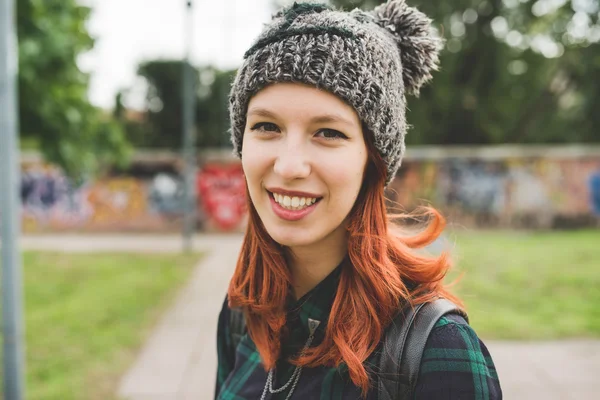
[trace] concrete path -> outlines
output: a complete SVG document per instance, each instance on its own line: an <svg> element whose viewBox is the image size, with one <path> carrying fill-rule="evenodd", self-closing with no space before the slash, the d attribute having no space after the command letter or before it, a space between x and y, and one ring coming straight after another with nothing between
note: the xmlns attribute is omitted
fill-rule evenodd
<svg viewBox="0 0 600 400"><path fill-rule="evenodd" d="M522 342L509 342L485 341L497 367L503 392L505 399L566 400L591 400L599 398L597 386L600 375L600 341L574 340L563 341L526 343Z"/></svg>
<svg viewBox="0 0 600 400"><path fill-rule="evenodd" d="M241 243L241 236L198 235L194 240L194 248L210 252L195 270L189 283L182 291L170 310L166 313L145 345L137 360L123 377L117 394L127 400L212 400L216 369L216 356L215 343L217 317L229 279L232 273ZM600 374L600 341L569 340L554 342L516 342L486 341L497 367L505 399L560 400L589 400L598 398L596 387ZM42 249L83 252L96 251L130 251L159 252L180 251L181 239L175 236L106 236L54 235L50 236L29 236L22 239L21 244L24 249Z"/></svg>
<svg viewBox="0 0 600 400"><path fill-rule="evenodd" d="M182 251L182 236L170 234L142 234L138 235L122 234L51 234L43 235L27 235L22 237L19 242L23 250L39 250L73 252L113 252L126 251L154 253L175 252ZM242 234L217 234L213 235L195 235L192 241L194 250L202 251L218 249L223 245L234 243L241 246Z"/></svg>
<svg viewBox="0 0 600 400"><path fill-rule="evenodd" d="M197 247L209 251L208 255L195 270L188 284L182 291L172 308L164 317L146 344L135 363L124 377L118 391L120 397L130 400L186 400L211 399L216 377L216 328L218 314L226 292L229 278L232 274L241 245L241 236L213 238L206 237L197 239Z"/></svg>

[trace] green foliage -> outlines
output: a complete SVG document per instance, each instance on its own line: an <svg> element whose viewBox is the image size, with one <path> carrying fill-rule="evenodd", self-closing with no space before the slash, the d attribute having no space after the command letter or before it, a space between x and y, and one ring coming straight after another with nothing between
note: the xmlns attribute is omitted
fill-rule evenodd
<svg viewBox="0 0 600 400"><path fill-rule="evenodd" d="M408 4L416 6L432 18L434 26L446 40L446 47L441 56L441 71L434 73L433 83L423 87L419 98L409 97L407 118L413 127L407 137L408 144L442 144L559 143L600 143L600 87L597 83L600 76L600 27L598 20L599 0L551 2L543 0L451 0L440 2L408 0ZM147 99L147 129L128 128L128 136L139 145L179 148L181 143L181 61L151 61L140 66L139 72L150 84ZM198 68L198 91L197 114L199 147L213 147L228 144L227 96L235 71L223 71L210 67ZM348 9L359 7L370 9L384 0L330 0L331 5ZM292 0L273 0L273 7L292 4ZM576 23L587 35L577 35Z"/></svg>
<svg viewBox="0 0 600 400"><path fill-rule="evenodd" d="M582 1L565 1L555 9L550 9L550 2L543 0L450 0L442 2L419 0L408 0L409 5L415 6L432 18L435 26L447 41L441 59L441 71L434 74L433 84L423 87L420 98L409 98L408 120L415 127L407 137L408 144L474 144L600 142L599 124L600 117L595 110L600 109L600 87L596 84L600 71L600 57L598 13L598 0ZM370 9L384 0L331 0L335 6L350 9L358 7ZM573 25L576 21L588 31L587 38L574 35Z"/></svg>
<svg viewBox="0 0 600 400"><path fill-rule="evenodd" d="M235 76L236 70L220 70L210 66L199 68L200 84L198 93L197 110L197 122L199 129L199 135L197 143L198 147L202 148L215 147L230 147L229 130L230 126L228 106L228 98L231 85Z"/></svg>
<svg viewBox="0 0 600 400"><path fill-rule="evenodd" d="M121 126L90 104L87 96L88 76L79 69L76 62L78 56L92 48L93 40L87 32L86 22L90 14L90 8L79 5L76 0L17 0L17 23L19 51L19 75L18 79L20 123L21 136L25 141L36 142L49 161L55 162L62 166L68 174L75 177L94 172L105 163L126 163L130 151Z"/></svg>
<svg viewBox="0 0 600 400"><path fill-rule="evenodd" d="M144 78L148 85L145 104L145 120L141 123L128 125L128 136L136 146L145 147L160 147L178 150L182 144L182 86L183 62L179 60L158 60L142 63L138 69L138 75ZM228 93L235 71L222 71L210 66L205 66L200 68L194 68L196 103L195 117L196 121L196 142L198 148L227 146L229 142L228 135L229 124L228 115Z"/></svg>
<svg viewBox="0 0 600 400"><path fill-rule="evenodd" d="M138 67L138 74L148 82L148 90L146 96L146 106L147 110L146 119L148 123L147 130L147 135L144 141L148 147L160 147L177 148L181 147L182 125L182 86L183 63L179 61L156 61L144 63ZM197 87L197 81L192 84Z"/></svg>

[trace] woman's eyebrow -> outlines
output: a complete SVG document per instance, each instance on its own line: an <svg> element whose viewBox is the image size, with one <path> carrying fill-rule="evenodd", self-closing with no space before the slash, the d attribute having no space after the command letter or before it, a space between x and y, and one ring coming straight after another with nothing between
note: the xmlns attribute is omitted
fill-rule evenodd
<svg viewBox="0 0 600 400"><path fill-rule="evenodd" d="M332 123L336 122L345 124L350 125L354 125L349 120L339 115L335 114L325 114L321 115L317 115L310 119L310 123ZM276 119L277 115L273 112L267 109L261 108L251 108L248 112L248 116L252 115L269 118Z"/></svg>
<svg viewBox="0 0 600 400"><path fill-rule="evenodd" d="M314 117L311 120L312 123L335 123L335 122L349 125L353 125L350 121L343 117L335 114L324 114L326 115L322 115Z"/></svg>
<svg viewBox="0 0 600 400"><path fill-rule="evenodd" d="M248 110L248 116L253 115L269 118L276 119L276 114L266 109L262 108L252 108Z"/></svg>

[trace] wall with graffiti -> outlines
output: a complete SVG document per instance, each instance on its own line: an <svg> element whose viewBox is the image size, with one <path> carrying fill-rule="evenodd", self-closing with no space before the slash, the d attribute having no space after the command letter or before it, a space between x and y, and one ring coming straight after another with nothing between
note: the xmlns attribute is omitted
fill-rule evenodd
<svg viewBox="0 0 600 400"><path fill-rule="evenodd" d="M177 168L177 162L173 161L167 165L154 165L149 169L150 162L140 171L140 162L133 168L118 175L110 174L101 178L76 183L66 178L59 168L39 162L26 162L22 164L21 179L21 192L23 231L30 232L81 231L144 232L178 231L181 226L183 211L183 182ZM198 200L196 212L198 230L227 231L243 229L245 218L245 199L244 180L239 163L218 162L204 164L197 173L196 193Z"/></svg>
<svg viewBox="0 0 600 400"><path fill-rule="evenodd" d="M430 204L443 211L451 224L492 228L567 228L600 226L600 148L577 149L553 147L551 151L526 149L457 149L423 148L409 151L397 176L386 192L390 203L409 211L420 205ZM159 162L154 154L144 154L126 171L106 174L103 178L75 183L67 179L58 168L38 161L22 163L21 198L23 209L23 227L26 232L71 231L126 231L147 232L176 231L180 229L183 210L183 188L178 157L175 153ZM203 158L199 167L196 181L197 209L197 226L199 231L243 231L247 219L245 184L240 162L231 158L229 151Z"/></svg>
<svg viewBox="0 0 600 400"><path fill-rule="evenodd" d="M526 228L553 228L600 227L600 154L587 153L577 157L565 157L523 156L515 157L508 154L492 158L480 158L475 154L471 157L446 157L434 160L420 159L407 159L389 190L388 197L409 211L418 205L430 204L444 211L451 223L468 226Z"/></svg>
<svg viewBox="0 0 600 400"><path fill-rule="evenodd" d="M203 165L197 176L198 199L199 207L202 212L205 230L218 230L223 231L242 230L247 219L245 181L241 164L236 162L228 164L210 163Z"/></svg>

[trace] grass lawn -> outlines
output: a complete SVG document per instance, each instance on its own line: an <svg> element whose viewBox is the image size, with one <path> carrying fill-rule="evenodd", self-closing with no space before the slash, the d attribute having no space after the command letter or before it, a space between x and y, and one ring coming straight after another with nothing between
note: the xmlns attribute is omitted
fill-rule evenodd
<svg viewBox="0 0 600 400"><path fill-rule="evenodd" d="M200 255L164 254L66 254L42 252L25 252L23 260L24 270L27 371L26 382L27 400L113 399L120 376L134 359L137 351L153 325L190 274Z"/></svg>
<svg viewBox="0 0 600 400"><path fill-rule="evenodd" d="M463 272L462 279L455 289L467 305L472 325L483 338L522 339L551 339L569 337L600 337L600 230L592 231L583 231L531 233L502 231L498 232L456 232L448 235L448 239L456 245L453 251L457 269L451 274L454 278Z"/></svg>

